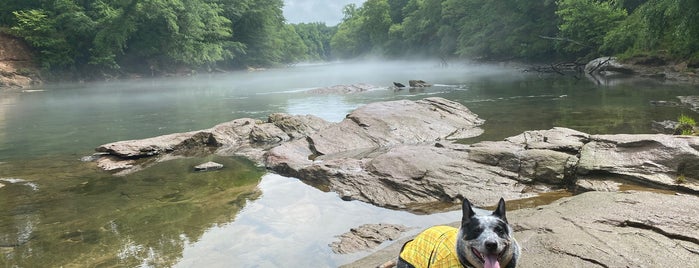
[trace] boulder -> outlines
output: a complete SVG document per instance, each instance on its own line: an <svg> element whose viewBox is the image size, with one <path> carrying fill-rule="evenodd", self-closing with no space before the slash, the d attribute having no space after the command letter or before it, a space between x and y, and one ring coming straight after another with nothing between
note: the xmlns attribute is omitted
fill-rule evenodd
<svg viewBox="0 0 699 268"><path fill-rule="evenodd" d="M352 112L340 123L312 134L308 138L314 152L320 155L325 155L351 151L405 144L415 144L448 139L460 139L478 136L483 132L480 126L484 121L461 104L441 98L427 98L422 100L415 101L403 100L373 103L361 107Z"/></svg>
<svg viewBox="0 0 699 268"><path fill-rule="evenodd" d="M381 224L365 224L356 228L352 228L350 231L339 236L339 241L335 241L330 244L330 246L335 254L345 254L354 253L374 248L387 241L392 241L399 238L408 228L408 227L401 225L379 223Z"/></svg>
<svg viewBox="0 0 699 268"><path fill-rule="evenodd" d="M589 192L575 196L561 199L551 204L538 207L507 212L507 217L515 232L515 236L523 249L521 257L517 267L548 267L553 263L560 267L684 267L697 263L697 255L699 251L699 230L695 216L699 214L699 197L686 195L673 195L645 192ZM410 237L400 240L371 255L341 267L373 267L396 258L401 247ZM460 221L449 224L458 228Z"/></svg>
<svg viewBox="0 0 699 268"><path fill-rule="evenodd" d="M634 69L623 64L618 61L616 57L602 57L595 59L586 64L585 69L586 74L597 76L606 77L618 75L631 75L635 73Z"/></svg>

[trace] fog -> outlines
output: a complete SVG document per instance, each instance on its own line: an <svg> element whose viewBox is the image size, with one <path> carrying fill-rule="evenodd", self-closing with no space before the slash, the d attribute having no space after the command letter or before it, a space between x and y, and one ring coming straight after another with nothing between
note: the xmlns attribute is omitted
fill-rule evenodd
<svg viewBox="0 0 699 268"><path fill-rule="evenodd" d="M343 18L342 9L348 4L353 3L359 6L367 0L335 0L331 1L323 0L285 0L283 11L285 17L289 23L300 23L323 22L329 26L333 26L339 24Z"/></svg>

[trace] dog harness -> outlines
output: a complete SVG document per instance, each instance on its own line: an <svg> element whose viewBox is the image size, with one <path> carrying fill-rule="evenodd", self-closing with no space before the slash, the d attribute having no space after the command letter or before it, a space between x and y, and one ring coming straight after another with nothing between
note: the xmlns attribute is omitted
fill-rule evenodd
<svg viewBox="0 0 699 268"><path fill-rule="evenodd" d="M417 268L446 268L463 267L458 258L456 250L456 245L458 233L458 229L453 227L445 226L435 226L424 231L412 240L408 241L403 247L399 256L402 259Z"/></svg>

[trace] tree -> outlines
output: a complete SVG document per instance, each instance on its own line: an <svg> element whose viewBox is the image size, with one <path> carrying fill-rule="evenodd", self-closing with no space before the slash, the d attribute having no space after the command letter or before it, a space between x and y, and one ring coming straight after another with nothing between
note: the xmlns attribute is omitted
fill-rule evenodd
<svg viewBox="0 0 699 268"><path fill-rule="evenodd" d="M559 0L557 3L558 7L556 14L560 17L562 22L559 26L561 40L566 40L559 45L563 51L576 55L583 56L594 54L601 48L604 42L604 36L612 29L618 26L627 17L626 10L614 7L611 2L592 0Z"/></svg>

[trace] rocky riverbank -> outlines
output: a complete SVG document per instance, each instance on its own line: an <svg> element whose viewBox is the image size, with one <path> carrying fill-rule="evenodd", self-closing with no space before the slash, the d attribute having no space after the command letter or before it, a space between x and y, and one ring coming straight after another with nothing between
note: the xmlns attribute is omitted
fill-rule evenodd
<svg viewBox="0 0 699 268"><path fill-rule="evenodd" d="M266 122L250 119L237 119L205 130L173 134L146 139L111 143L97 147L99 167L122 174L133 172L172 158L204 154L243 155L280 174L298 178L321 189L336 192L344 200L359 200L384 207L427 212L456 203L464 196L479 206L494 204L500 197L511 200L523 199L559 189L571 189L577 192L594 191L561 200L551 205L514 212L510 218L525 249L524 267L535 267L555 261L566 266L597 265L607 267L686 263L699 253L699 237L696 219L699 183L699 137L658 134L616 135L593 135L566 128L528 131L501 141L485 141L468 145L456 141L481 134L484 121L463 105L441 98L428 98L418 101L394 101L374 103L358 108L337 124L312 116L272 114ZM640 184L667 191L663 194L627 192L624 188L629 184ZM650 254L655 246L671 252L664 256ZM380 257L370 257L372 262ZM672 260L663 262L670 255Z"/></svg>

